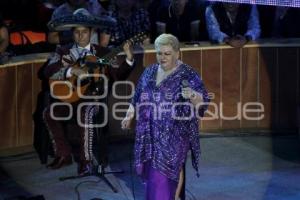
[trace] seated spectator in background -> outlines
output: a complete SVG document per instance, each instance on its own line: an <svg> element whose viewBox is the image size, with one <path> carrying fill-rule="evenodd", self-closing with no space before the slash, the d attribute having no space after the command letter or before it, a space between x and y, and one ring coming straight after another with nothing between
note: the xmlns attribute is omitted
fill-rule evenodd
<svg viewBox="0 0 300 200"><path fill-rule="evenodd" d="M159 13L157 18L156 25L156 34L158 35L162 33L170 33L176 36L181 42L192 41L207 40L207 34L205 22L205 4L197 2L197 0L170 0L169 5L161 7L158 12Z"/></svg>
<svg viewBox="0 0 300 200"><path fill-rule="evenodd" d="M1 15L0 16L0 64L1 64L6 61L6 60L8 57L8 53L6 53L7 49L9 45L9 36L8 29L5 24Z"/></svg>
<svg viewBox="0 0 300 200"><path fill-rule="evenodd" d="M116 26L109 29L105 30L105 34L102 35L100 44L105 47L108 46L113 47L121 45L125 40L129 39L142 32L150 32L150 25L149 18L147 10L138 7L137 0L116 0L112 2L108 11L111 17L113 17L117 22ZM149 43L149 39L145 39L144 43Z"/></svg>
<svg viewBox="0 0 300 200"><path fill-rule="evenodd" d="M206 19L207 29L209 37L212 42L220 43L224 42L228 44L233 47L241 47L251 40L256 40L260 35L260 26L258 13L256 5L239 4L233 3L229 3L217 2L212 4L206 8Z"/></svg>
<svg viewBox="0 0 300 200"><path fill-rule="evenodd" d="M35 53L50 52L55 49L55 45L50 45L47 41L47 34L48 30L46 25L50 18L53 10L50 8L46 7L46 3L39 0L25 0L23 1L2 1L4 2L1 8L3 8L1 11L5 20L5 24L8 30L8 35L9 41L4 45L8 46L8 51L10 55L21 55Z"/></svg>
<svg viewBox="0 0 300 200"><path fill-rule="evenodd" d="M106 11L102 7L97 0L68 0L63 4L55 9L52 15L51 20L52 20L68 15L72 15L72 14L76 9L80 8L84 8L88 10L91 14L96 16L100 16ZM72 34L71 29L70 31L66 31L58 32L53 31L48 33L48 42L52 44L66 44L71 42L72 40ZM98 33L93 33L92 36L91 41L95 44L99 44L99 38Z"/></svg>
<svg viewBox="0 0 300 200"><path fill-rule="evenodd" d="M300 16L300 9L298 8L284 7L277 6L275 12L275 16L273 19L272 37L296 37L300 37L300 20L299 22Z"/></svg>
<svg viewBox="0 0 300 200"><path fill-rule="evenodd" d="M156 22L159 16L160 9L157 8L163 7L167 7L169 4L169 0L146 0L140 3L140 7L142 7L148 11L150 23L150 41L152 44L157 36L156 26Z"/></svg>
<svg viewBox="0 0 300 200"><path fill-rule="evenodd" d="M9 45L9 35L8 30L3 21L2 17L0 15L0 54L3 54L6 50Z"/></svg>
<svg viewBox="0 0 300 200"><path fill-rule="evenodd" d="M298 8L287 7L279 6L270 6L260 5L262 6L258 6L261 28L261 37L264 38L296 38L300 37L300 21L294 19L300 19L300 9Z"/></svg>
<svg viewBox="0 0 300 200"><path fill-rule="evenodd" d="M42 2L43 1L38 0L38 2L36 6L37 18L35 21L36 21L37 26L40 31L44 31L46 34L48 31L47 24L51 18L53 11L64 2L61 2L53 0L46 0Z"/></svg>
<svg viewBox="0 0 300 200"><path fill-rule="evenodd" d="M261 27L261 31L260 38L270 38L272 34L273 24L275 10L276 6L262 5L258 5L257 7L259 14L259 18Z"/></svg>

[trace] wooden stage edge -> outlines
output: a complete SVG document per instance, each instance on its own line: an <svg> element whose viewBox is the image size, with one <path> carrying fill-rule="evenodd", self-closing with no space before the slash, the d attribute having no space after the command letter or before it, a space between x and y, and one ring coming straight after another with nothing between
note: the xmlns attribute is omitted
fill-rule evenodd
<svg viewBox="0 0 300 200"><path fill-rule="evenodd" d="M201 121L201 132L203 137L222 134L227 135L247 133L255 134L270 133L288 134L297 131L299 127L300 117L300 39L283 39L281 40L261 40L247 44L242 48L232 48L227 45L213 45L208 42L200 42L193 45L181 44L180 59L194 68L201 76L206 87L212 98L209 108L210 113L205 113L206 120ZM33 146L35 136L34 131L35 125L33 119L37 106L37 100L42 90L42 82L38 77L38 72L51 53L39 53L13 57L5 64L0 66L0 111L1 131L0 149L6 149ZM145 66L157 61L153 45L135 49L137 66L131 74L128 80L136 83ZM111 136L125 135L120 128L120 122L109 116L110 130ZM121 101L110 97L109 102L113 103ZM125 55L121 53L120 58Z"/></svg>

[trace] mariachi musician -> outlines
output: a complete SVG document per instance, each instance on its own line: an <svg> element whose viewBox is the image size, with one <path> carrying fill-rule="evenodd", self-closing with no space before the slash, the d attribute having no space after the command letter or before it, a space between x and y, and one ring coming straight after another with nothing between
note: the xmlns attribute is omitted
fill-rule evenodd
<svg viewBox="0 0 300 200"><path fill-rule="evenodd" d="M132 46L131 42L124 42L123 49L127 58L119 65L108 65L104 68L102 63L98 59L109 53L109 49L95 45L90 43L92 29L106 26L113 25L114 21L105 17L101 18L93 16L85 9L82 8L77 10L70 16L61 17L55 21L50 21L48 25L52 30L65 30L65 28L71 28L74 42L65 46L58 47L55 53L51 56L45 69L45 76L51 80L63 81L74 77L78 77L90 73L90 68L86 71L85 61L89 58L97 58L92 60L96 66L102 66L98 73L103 72L109 83L116 80L122 80L126 79L133 68L134 63L133 56ZM99 105L92 104L90 105L86 104L80 108L80 112L77 113L77 109L82 102L95 102L95 99L81 99L71 103L66 106L59 105L53 106L54 103L61 102L56 98L45 110L44 113L44 119L48 128L52 141L55 154L54 160L46 167L53 169L58 169L72 163L72 153L76 151L78 156L74 159L78 164L78 175L82 176L87 175L92 173L92 143L95 130L92 126L84 126L94 124L96 115L102 112ZM71 133L78 131L80 136L78 147L75 149L71 147L65 133L66 128L68 124L72 124ZM92 79L86 78L88 86L84 93L85 96L90 96L96 93L99 88L95 87L96 78ZM107 161L105 153L99 151L100 157L100 164L107 165ZM103 142L101 149L104 151ZM72 114L72 116L68 118L68 114ZM97 81L104 79L100 77ZM68 120L59 120L63 118Z"/></svg>

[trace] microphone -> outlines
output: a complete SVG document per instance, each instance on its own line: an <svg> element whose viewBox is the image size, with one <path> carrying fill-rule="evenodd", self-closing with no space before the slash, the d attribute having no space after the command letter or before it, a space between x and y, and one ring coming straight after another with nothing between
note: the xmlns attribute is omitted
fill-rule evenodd
<svg viewBox="0 0 300 200"><path fill-rule="evenodd" d="M188 80L184 79L186 80L182 80L181 84L183 88L185 88L189 87L189 83Z"/></svg>
<svg viewBox="0 0 300 200"><path fill-rule="evenodd" d="M189 80L184 79L186 80L182 80L182 83L181 81L182 88L186 88L191 86L190 85L188 81ZM196 95L193 91L192 89L192 92L190 96L188 97L183 96L183 98L186 98L184 99L189 98L195 98Z"/></svg>
<svg viewBox="0 0 300 200"><path fill-rule="evenodd" d="M189 87L189 83L185 78L184 81L183 79L181 83L182 89L185 88ZM182 92L181 95L183 98L184 99L188 98L186 97L185 96Z"/></svg>

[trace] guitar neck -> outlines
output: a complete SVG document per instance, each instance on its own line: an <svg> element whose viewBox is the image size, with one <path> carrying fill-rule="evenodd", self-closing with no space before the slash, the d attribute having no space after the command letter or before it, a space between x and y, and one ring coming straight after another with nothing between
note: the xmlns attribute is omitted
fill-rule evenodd
<svg viewBox="0 0 300 200"><path fill-rule="evenodd" d="M110 61L111 60L116 56L117 56L117 54L123 51L123 47L124 43L123 44L116 47L112 49L111 50L109 53L102 57L102 59ZM136 44L137 42L141 42L142 40L146 38L146 34L143 32L137 35L132 38L128 39L128 41L130 41L132 45Z"/></svg>
<svg viewBox="0 0 300 200"><path fill-rule="evenodd" d="M114 58L117 54L123 51L123 50L122 46L118 46L118 47L112 49L109 53L102 57L102 58L106 60L110 60Z"/></svg>

